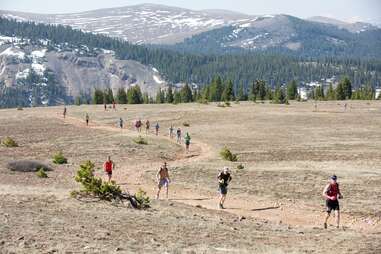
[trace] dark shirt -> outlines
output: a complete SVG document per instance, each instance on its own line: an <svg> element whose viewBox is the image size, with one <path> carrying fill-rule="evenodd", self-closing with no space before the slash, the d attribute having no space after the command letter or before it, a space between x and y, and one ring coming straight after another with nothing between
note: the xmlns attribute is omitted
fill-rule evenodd
<svg viewBox="0 0 381 254"><path fill-rule="evenodd" d="M229 174L231 173L224 174L226 173L222 172L218 175L218 180L223 180L223 182L222 183L218 183L221 185L225 187L229 185L228 184L232 179L231 175Z"/></svg>

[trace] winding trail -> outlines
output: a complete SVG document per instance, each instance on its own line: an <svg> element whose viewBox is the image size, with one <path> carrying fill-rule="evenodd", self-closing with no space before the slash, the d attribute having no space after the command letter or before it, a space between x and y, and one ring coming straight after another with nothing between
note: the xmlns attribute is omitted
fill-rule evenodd
<svg viewBox="0 0 381 254"><path fill-rule="evenodd" d="M225 211L239 216L252 217L264 221L269 221L273 223L286 224L293 227L302 228L320 228L325 214L320 206L310 206L299 203L295 200L283 204L269 200L267 201L260 200L255 197L244 194L234 196L234 199L228 197ZM155 196L156 183L152 179L147 179L146 172L154 175L159 167L161 162L155 163L141 163L134 165L123 166L122 170L123 174L116 172L115 177L116 182L124 188L131 191L135 191L140 188L146 190L151 198ZM170 200L208 209L217 210L217 192L203 189L196 189L181 185L177 185L175 181L170 187ZM207 160L214 157L216 153L211 146L196 139L192 139L191 150L188 154L184 148L180 152L176 154L176 159L168 162L170 167L182 166ZM80 128L88 128L119 133L126 136L133 137L138 137L138 132L128 129L120 129L116 127L102 124L92 121L87 127L84 121L76 117L68 116L64 119L60 115L54 114L52 116ZM353 230L364 232L381 232L380 221L370 223L362 218L355 218L342 211L341 221L344 229ZM175 144L177 143L165 136L161 136L149 135L153 140L157 139L169 141ZM331 218L330 222L333 223L335 219Z"/></svg>

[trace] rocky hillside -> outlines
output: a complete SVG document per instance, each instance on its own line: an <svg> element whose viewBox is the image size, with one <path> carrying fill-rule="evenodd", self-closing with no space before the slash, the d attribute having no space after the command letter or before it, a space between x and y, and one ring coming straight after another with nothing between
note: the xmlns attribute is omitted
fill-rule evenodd
<svg viewBox="0 0 381 254"><path fill-rule="evenodd" d="M167 84L156 69L132 60L119 60L115 58L113 51L96 48L90 48L85 45L78 47L66 43L54 44L47 40L40 40L34 41L24 38L5 36L0 36L0 96L3 96L2 104L33 105L53 105L60 103L72 101L75 97L90 93L96 88L104 89L111 87L115 93L118 88L127 88L138 84L145 93L154 94L158 88ZM17 94L18 100L14 100L10 94ZM10 100L7 104L5 97Z"/></svg>

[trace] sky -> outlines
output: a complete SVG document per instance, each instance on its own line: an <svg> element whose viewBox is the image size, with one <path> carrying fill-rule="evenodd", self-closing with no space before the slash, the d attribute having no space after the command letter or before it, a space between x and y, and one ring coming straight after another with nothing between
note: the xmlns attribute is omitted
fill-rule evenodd
<svg viewBox="0 0 381 254"><path fill-rule="evenodd" d="M92 0L0 0L0 9L40 13L71 13L103 8L107 8L147 3L161 4L197 10L208 9L223 9L241 12L248 14L277 14L282 13L304 18L315 16L324 16L352 22L359 21L363 21L381 24L381 0L283 0L187 0Z"/></svg>

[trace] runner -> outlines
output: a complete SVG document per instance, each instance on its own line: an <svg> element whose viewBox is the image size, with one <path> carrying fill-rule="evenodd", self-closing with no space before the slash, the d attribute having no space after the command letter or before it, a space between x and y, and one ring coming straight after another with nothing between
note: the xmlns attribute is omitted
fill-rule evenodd
<svg viewBox="0 0 381 254"><path fill-rule="evenodd" d="M344 106L344 111L347 111L347 103L345 103Z"/></svg>
<svg viewBox="0 0 381 254"><path fill-rule="evenodd" d="M66 118L67 110L66 106L64 106L63 115L64 120Z"/></svg>
<svg viewBox="0 0 381 254"><path fill-rule="evenodd" d="M122 130L123 128L123 126L124 122L122 118L120 118L119 121L119 126Z"/></svg>
<svg viewBox="0 0 381 254"><path fill-rule="evenodd" d="M116 105L114 100L112 103L113 110L116 111Z"/></svg>
<svg viewBox="0 0 381 254"><path fill-rule="evenodd" d="M182 129L178 128L176 133L177 135L177 143L181 144L181 130Z"/></svg>
<svg viewBox="0 0 381 254"><path fill-rule="evenodd" d="M173 137L173 133L174 129L172 124L171 123L169 130L169 136L171 140Z"/></svg>
<svg viewBox="0 0 381 254"><path fill-rule="evenodd" d="M219 173L218 177L217 177L219 184L219 190L220 196L219 207L220 209L224 209L224 204L228 190L228 185L232 179L231 175L230 174L229 169L228 167L224 167L223 171Z"/></svg>
<svg viewBox="0 0 381 254"><path fill-rule="evenodd" d="M323 191L323 195L326 199L326 208L327 214L325 218L324 225L325 230L327 227L327 222L333 209L335 211L336 219L336 227L339 228L340 216L340 211L338 199L341 199L342 197L341 193L339 189L339 185L337 182L337 177L338 176L334 175L330 177L330 183L325 187Z"/></svg>
<svg viewBox="0 0 381 254"><path fill-rule="evenodd" d="M104 110L107 111L107 106L105 102L104 105Z"/></svg>
<svg viewBox="0 0 381 254"><path fill-rule="evenodd" d="M160 192L162 187L165 186L166 188L166 197L168 200L168 194L170 179L166 162L164 162L163 167L162 165L156 175L157 180L158 184L158 188L156 196L156 199L159 199Z"/></svg>
<svg viewBox="0 0 381 254"><path fill-rule="evenodd" d="M86 126L88 126L89 122L89 116L87 112L85 118L86 122Z"/></svg>
<svg viewBox="0 0 381 254"><path fill-rule="evenodd" d="M146 129L146 134L150 133L149 132L150 127L150 123L148 119L147 119L145 123Z"/></svg>
<svg viewBox="0 0 381 254"><path fill-rule="evenodd" d="M160 127L158 121L155 126L156 134L157 137L159 133L159 129Z"/></svg>
<svg viewBox="0 0 381 254"><path fill-rule="evenodd" d="M186 147L186 151L189 152L189 147L191 138L188 132L187 132L184 138Z"/></svg>
<svg viewBox="0 0 381 254"><path fill-rule="evenodd" d="M141 132L141 129L142 123L140 119L137 121L136 120L135 126L138 132Z"/></svg>
<svg viewBox="0 0 381 254"><path fill-rule="evenodd" d="M110 182L112 177L112 172L115 168L115 165L111 159L110 155L109 157L108 155L107 160L103 165L103 169L104 167L105 172L108 176L108 182Z"/></svg>

